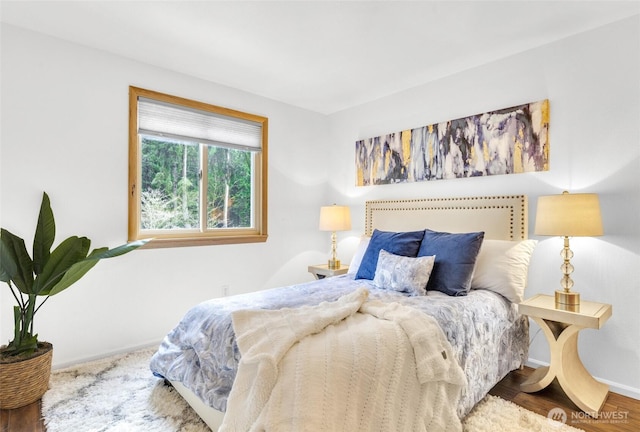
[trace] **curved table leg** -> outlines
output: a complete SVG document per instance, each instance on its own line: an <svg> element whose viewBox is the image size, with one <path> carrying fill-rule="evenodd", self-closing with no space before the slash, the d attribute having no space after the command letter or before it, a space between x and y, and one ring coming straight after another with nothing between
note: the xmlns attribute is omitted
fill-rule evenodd
<svg viewBox="0 0 640 432"><path fill-rule="evenodd" d="M600 411L608 394L608 386L594 379L585 368L579 357L577 344L578 334L584 327L540 319L535 317L531 317L542 329L549 343L551 360L549 367L539 367L521 386L521 390L528 393L534 392L544 389L556 378L568 397L581 409L592 417L597 418Z"/></svg>

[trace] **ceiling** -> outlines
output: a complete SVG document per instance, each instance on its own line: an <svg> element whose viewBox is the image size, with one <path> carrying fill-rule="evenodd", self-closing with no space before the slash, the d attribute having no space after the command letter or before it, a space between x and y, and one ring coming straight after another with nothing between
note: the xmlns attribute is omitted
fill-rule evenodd
<svg viewBox="0 0 640 432"><path fill-rule="evenodd" d="M1 0L0 18L3 22L263 96L324 114L329 114L391 94L640 13L640 1L407 1L165 1L13 1Z"/></svg>

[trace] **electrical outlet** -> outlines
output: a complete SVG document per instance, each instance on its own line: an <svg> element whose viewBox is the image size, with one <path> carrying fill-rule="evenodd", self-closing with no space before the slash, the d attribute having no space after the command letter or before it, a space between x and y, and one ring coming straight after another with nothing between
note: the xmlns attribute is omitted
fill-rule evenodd
<svg viewBox="0 0 640 432"><path fill-rule="evenodd" d="M229 285L227 284L225 284L220 287L221 289L221 294L224 298L225 297L229 295Z"/></svg>

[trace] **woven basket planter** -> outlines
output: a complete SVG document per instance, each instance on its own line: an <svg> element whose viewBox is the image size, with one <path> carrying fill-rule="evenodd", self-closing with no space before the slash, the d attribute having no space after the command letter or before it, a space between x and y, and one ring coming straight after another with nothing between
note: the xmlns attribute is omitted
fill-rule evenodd
<svg viewBox="0 0 640 432"><path fill-rule="evenodd" d="M38 344L47 350L34 357L19 361L5 363L0 361L0 408L5 409L13 409L28 405L38 400L47 391L50 377L53 347L50 343L44 342Z"/></svg>

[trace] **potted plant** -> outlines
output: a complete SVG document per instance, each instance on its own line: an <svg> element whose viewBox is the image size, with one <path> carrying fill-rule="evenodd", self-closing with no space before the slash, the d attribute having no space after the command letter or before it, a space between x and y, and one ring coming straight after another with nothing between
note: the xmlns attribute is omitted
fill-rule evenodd
<svg viewBox="0 0 640 432"><path fill-rule="evenodd" d="M38 335L34 333L34 316L51 296L58 294L74 284L101 260L125 254L145 244L149 240L143 240L125 244L111 249L105 247L97 248L89 252L91 242L87 237L70 236L51 251L55 235L55 222L48 195L44 192L33 242L32 258L28 253L23 239L2 228L0 238L0 281L6 282L17 304L13 309L14 323L14 335L8 345L0 347L0 408L11 409L27 405L38 400L47 390L51 367L52 347L51 343L38 341Z"/></svg>

